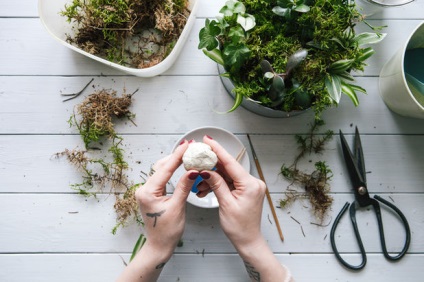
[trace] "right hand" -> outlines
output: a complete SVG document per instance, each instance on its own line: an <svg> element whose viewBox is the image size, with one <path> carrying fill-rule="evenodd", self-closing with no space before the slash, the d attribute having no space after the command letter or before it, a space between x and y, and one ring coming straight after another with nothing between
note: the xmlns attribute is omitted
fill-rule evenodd
<svg viewBox="0 0 424 282"><path fill-rule="evenodd" d="M262 238L262 235L260 230L263 205L266 187L264 182L251 175L217 142L208 136L204 136L203 142L209 145L218 157L217 171L202 171L200 174L204 180L198 187L200 196L205 196L211 189L215 194L219 203L219 214L221 226L224 232L236 248L243 246L249 245Z"/></svg>

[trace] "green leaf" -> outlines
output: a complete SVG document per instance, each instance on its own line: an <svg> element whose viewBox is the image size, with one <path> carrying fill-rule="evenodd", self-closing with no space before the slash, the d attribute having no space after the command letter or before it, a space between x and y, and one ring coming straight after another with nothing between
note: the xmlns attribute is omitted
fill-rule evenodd
<svg viewBox="0 0 424 282"><path fill-rule="evenodd" d="M288 73L290 72L295 68L303 61L305 60L308 53L309 52L305 49L300 49L302 50L297 51L288 58L286 69L286 73Z"/></svg>
<svg viewBox="0 0 424 282"><path fill-rule="evenodd" d="M198 49L202 49L205 48L210 51L215 48L218 47L219 43L216 37L220 34L221 30L217 25L218 23L215 21L211 21L207 18L205 22L205 27L202 28L199 33L199 42Z"/></svg>
<svg viewBox="0 0 424 282"><path fill-rule="evenodd" d="M217 63L221 65L224 65L224 61L222 57L221 51L218 49L214 49L210 51L209 51L205 49L202 50L204 54Z"/></svg>
<svg viewBox="0 0 424 282"><path fill-rule="evenodd" d="M133 249L132 254L130 258L130 263L142 247L146 241L146 236L145 238L144 234L141 234L138 239Z"/></svg>
<svg viewBox="0 0 424 282"><path fill-rule="evenodd" d="M287 10L290 10L287 8L283 8L279 6L277 6L273 8L272 11L273 12L277 15L280 16L285 17L287 13Z"/></svg>
<svg viewBox="0 0 424 282"><path fill-rule="evenodd" d="M353 87L354 91L358 91L363 93L366 94L367 94L366 90L363 88L357 85L349 84L352 89Z"/></svg>
<svg viewBox="0 0 424 282"><path fill-rule="evenodd" d="M237 23L238 23L242 26L245 31L248 31L254 28L256 24L254 16L250 15L244 15L246 16L238 15L237 18Z"/></svg>
<svg viewBox="0 0 424 282"><path fill-rule="evenodd" d="M305 13L310 11L310 7L304 4L300 4L302 5L298 5L293 9L298 12Z"/></svg>
<svg viewBox="0 0 424 282"><path fill-rule="evenodd" d="M236 43L240 41L240 39L245 37L245 34L243 28L239 26L235 26L237 27L231 27L228 33L228 35L231 39L233 43Z"/></svg>
<svg viewBox="0 0 424 282"><path fill-rule="evenodd" d="M243 95L241 93L237 93L236 91L235 96L235 102L231 109L228 110L227 113L233 112L235 110L240 106L243 100Z"/></svg>
<svg viewBox="0 0 424 282"><path fill-rule="evenodd" d="M366 60L374 54L375 52L372 47L367 47L369 48L366 48L362 50L361 49L362 53L360 56L358 56L357 60L361 62L365 61Z"/></svg>
<svg viewBox="0 0 424 282"><path fill-rule="evenodd" d="M342 59L331 64L329 68L329 72L332 74L338 74L344 72L349 69L352 65L354 61L355 60L349 59Z"/></svg>
<svg viewBox="0 0 424 282"><path fill-rule="evenodd" d="M352 85L346 83L342 81L341 84L341 88L342 92L348 96L352 101L355 106L357 106L359 105L359 101L356 94L354 89L350 86Z"/></svg>
<svg viewBox="0 0 424 282"><path fill-rule="evenodd" d="M341 98L341 81L338 75L329 75L327 77L326 75L325 82L326 88L329 94L331 99L338 104Z"/></svg>
<svg viewBox="0 0 424 282"><path fill-rule="evenodd" d="M233 71L238 71L249 56L251 51L248 49L246 45L242 44L229 44L224 48L223 52L223 56L225 63L225 65L230 67L233 73Z"/></svg>
<svg viewBox="0 0 424 282"><path fill-rule="evenodd" d="M293 0L278 0L277 3L278 6L285 7L285 8L289 7L290 4L293 5Z"/></svg>
<svg viewBox="0 0 424 282"><path fill-rule="evenodd" d="M243 3L237 1L229 0L231 1L227 1L225 5L219 12L225 16L227 17L231 17L234 13L240 14L244 14L246 10L246 9Z"/></svg>
<svg viewBox="0 0 424 282"><path fill-rule="evenodd" d="M349 73L346 71L344 72L336 74L341 77L343 79L351 81L354 81L354 77Z"/></svg>
<svg viewBox="0 0 424 282"><path fill-rule="evenodd" d="M285 86L284 80L279 76L274 76L273 79L272 84L272 88L270 89L274 90L269 93L274 95L270 95L270 99L274 101L285 94L286 91Z"/></svg>
<svg viewBox="0 0 424 282"><path fill-rule="evenodd" d="M385 38L386 34L385 33L381 34L366 32L365 32L355 36L353 40L360 46L366 44L373 44L377 43L381 41Z"/></svg>

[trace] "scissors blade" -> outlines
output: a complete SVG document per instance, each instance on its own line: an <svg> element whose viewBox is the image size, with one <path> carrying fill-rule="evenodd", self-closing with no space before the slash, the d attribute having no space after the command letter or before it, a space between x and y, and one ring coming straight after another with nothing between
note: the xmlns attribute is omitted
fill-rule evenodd
<svg viewBox="0 0 424 282"><path fill-rule="evenodd" d="M342 147L344 157L345 161L350 177L352 184L355 189L358 189L359 187L363 187L365 186L365 182L362 175L361 171L358 167L357 163L357 159L352 153L343 134L341 130L340 130L339 134L340 136ZM362 159L363 161L363 157L362 155ZM359 145L360 147L360 142Z"/></svg>
<svg viewBox="0 0 424 282"><path fill-rule="evenodd" d="M359 133L357 126L355 129L354 149L355 147L354 155L356 159L356 161L357 167L359 172L362 177L362 180L365 184L366 182L366 177L365 164L364 159L363 150Z"/></svg>

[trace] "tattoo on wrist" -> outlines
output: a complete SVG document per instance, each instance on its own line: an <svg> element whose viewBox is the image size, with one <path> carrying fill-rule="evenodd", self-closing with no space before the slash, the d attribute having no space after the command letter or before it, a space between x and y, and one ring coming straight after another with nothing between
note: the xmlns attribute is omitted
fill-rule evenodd
<svg viewBox="0 0 424 282"><path fill-rule="evenodd" d="M248 274L250 278L254 281L261 281L260 274L249 262L245 261L244 260L245 267Z"/></svg>
<svg viewBox="0 0 424 282"><path fill-rule="evenodd" d="M157 221L157 217L161 216L166 210L161 210L163 211L152 213L146 213L147 216L153 218L154 218L153 228L154 226L155 228Z"/></svg>
<svg viewBox="0 0 424 282"><path fill-rule="evenodd" d="M166 262L163 262L159 264L154 268L158 270L159 269L161 269L165 266Z"/></svg>

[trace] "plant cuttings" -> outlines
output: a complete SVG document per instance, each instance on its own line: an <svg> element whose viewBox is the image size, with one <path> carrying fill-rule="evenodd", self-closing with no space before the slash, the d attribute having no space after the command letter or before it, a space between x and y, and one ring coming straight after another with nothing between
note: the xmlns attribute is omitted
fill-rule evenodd
<svg viewBox="0 0 424 282"><path fill-rule="evenodd" d="M86 150L66 150L55 155L60 156L65 156L82 174L82 182L73 184L70 186L80 194L86 196L95 196L100 193L105 194L113 194L117 197L114 206L117 216L117 223L112 232L115 234L118 228L125 225L131 218L140 224L142 222L135 196L135 191L141 184L133 184L128 178L126 172L129 167L124 158L124 151L122 147L123 138L116 134L113 123L115 118L126 118L130 119L134 117L129 108L132 102L131 98L136 93L128 94L124 93L121 97L116 97L116 91L103 89L90 95L82 102L76 106L76 111L68 121L71 126L76 126L85 144ZM111 143L106 152L100 148L93 149L93 143L100 145L104 143ZM97 156L102 153L107 153L107 155L102 157Z"/></svg>
<svg viewBox="0 0 424 282"><path fill-rule="evenodd" d="M73 0L61 10L61 15L66 17L68 22L74 24L75 35L67 35L67 41L78 46L85 51L119 64L136 68L146 68L157 64L163 60L171 51L182 32L190 13L187 0L142 0L138 1L124 0Z"/></svg>
<svg viewBox="0 0 424 282"><path fill-rule="evenodd" d="M306 191L301 192L291 189L285 193L285 198L280 200L280 207L284 208L291 204L298 199L308 199L312 206L313 214L322 222L334 199L329 195L330 189L328 182L332 176L332 172L325 162L321 161L316 162L314 171L312 173L308 173L301 171L297 168L298 161L308 154L316 153L321 153L324 149L325 144L332 139L333 133L331 130L327 131L322 137L317 137L316 134L317 129L325 123L321 120L316 120L311 126L309 134L305 137L300 135L296 135L296 140L299 145L300 152L296 157L292 165L288 166L283 164L281 168L281 174L293 184L300 186Z"/></svg>

